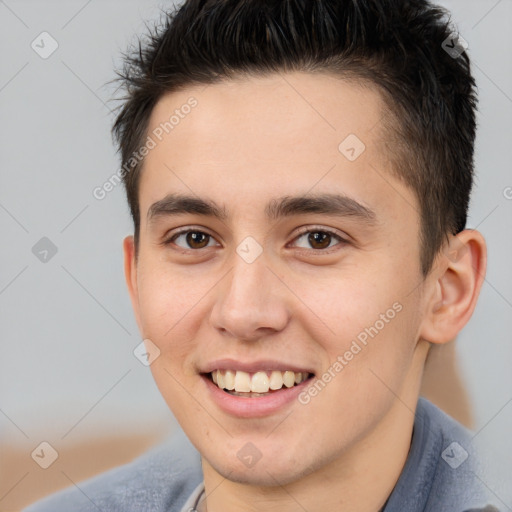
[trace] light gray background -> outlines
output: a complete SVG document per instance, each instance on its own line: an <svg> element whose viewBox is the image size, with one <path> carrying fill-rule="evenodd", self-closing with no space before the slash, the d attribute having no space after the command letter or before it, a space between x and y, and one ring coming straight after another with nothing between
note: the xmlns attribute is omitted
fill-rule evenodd
<svg viewBox="0 0 512 512"><path fill-rule="evenodd" d="M156 19L159 7L170 3L137 0L46 1L0 0L0 38L2 61L0 68L0 161L1 165L0 204L1 251L0 256L0 306L1 340L0 378L0 433L4 441L38 443L45 439L58 448L60 441L84 438L99 432L171 427L175 424L149 373L131 352L141 342L126 289L122 264L122 238L132 230L123 188L119 185L101 201L93 198L92 189L103 184L120 167L110 136L113 87L104 85L114 77L113 68L135 34L144 31L143 19ZM459 358L474 408L478 435L475 440L488 454L487 478L493 491L512 509L512 377L511 366L512 290L512 198L511 162L512 65L511 0L444 0L469 48L480 93L479 126L476 151L477 183L473 194L468 227L478 227L487 240L489 253L488 272L476 312L458 339ZM49 32L60 47L45 61L29 45L43 31ZM59 249L51 260L43 264L32 254L32 246L46 235Z"/></svg>

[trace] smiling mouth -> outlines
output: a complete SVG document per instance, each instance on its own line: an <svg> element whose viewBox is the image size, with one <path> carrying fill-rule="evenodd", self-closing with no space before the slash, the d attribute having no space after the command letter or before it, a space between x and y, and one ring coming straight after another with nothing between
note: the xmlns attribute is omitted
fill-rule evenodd
<svg viewBox="0 0 512 512"><path fill-rule="evenodd" d="M313 377L313 374L305 372L281 371L259 371L254 373L232 370L214 370L214 371L204 375L212 381L218 388L231 395L249 398L254 398L268 395L279 391L285 389L294 387Z"/></svg>

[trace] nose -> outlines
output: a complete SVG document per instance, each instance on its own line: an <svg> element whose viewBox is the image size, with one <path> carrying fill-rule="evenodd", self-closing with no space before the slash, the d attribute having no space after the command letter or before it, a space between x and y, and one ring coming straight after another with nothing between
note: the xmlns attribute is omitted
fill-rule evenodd
<svg viewBox="0 0 512 512"><path fill-rule="evenodd" d="M232 337L239 340L252 341L282 330L287 325L290 317L287 296L290 292L281 279L268 265L263 253L256 261L247 264L238 254L234 254L232 269L222 281L216 289L217 296L211 314L211 323L222 335Z"/></svg>

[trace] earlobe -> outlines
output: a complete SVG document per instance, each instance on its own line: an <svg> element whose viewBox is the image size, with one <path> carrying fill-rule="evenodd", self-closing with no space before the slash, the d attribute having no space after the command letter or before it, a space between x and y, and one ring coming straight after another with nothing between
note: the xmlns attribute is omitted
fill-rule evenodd
<svg viewBox="0 0 512 512"><path fill-rule="evenodd" d="M454 339L469 320L474 310L485 275L486 265L486 245L483 236L477 230L465 230L454 236L450 236L450 240L438 256L438 262L436 268L438 273L433 284L422 326L420 337L432 343L445 343Z"/></svg>

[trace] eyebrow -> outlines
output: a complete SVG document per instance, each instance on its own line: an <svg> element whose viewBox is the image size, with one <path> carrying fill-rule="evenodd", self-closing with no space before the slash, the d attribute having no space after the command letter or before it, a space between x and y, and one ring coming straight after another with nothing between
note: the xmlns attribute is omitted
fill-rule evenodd
<svg viewBox="0 0 512 512"><path fill-rule="evenodd" d="M340 217L352 217L370 226L377 224L377 217L374 211L346 195L340 194L326 193L322 194L295 196L285 196L271 200L266 205L265 214L269 222L280 218L303 214L317 213ZM224 222L229 217L225 206L221 206L209 199L205 199L193 196L178 194L168 194L162 199L152 204L148 209L147 222L152 224L157 218L185 214L193 214L212 217Z"/></svg>

